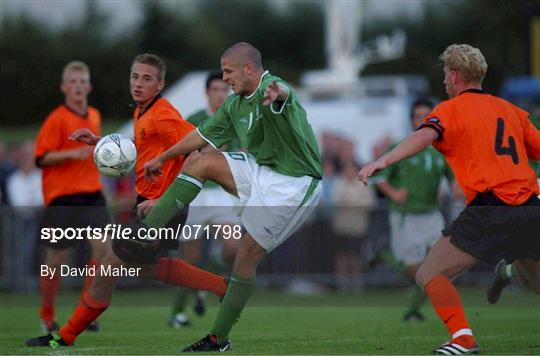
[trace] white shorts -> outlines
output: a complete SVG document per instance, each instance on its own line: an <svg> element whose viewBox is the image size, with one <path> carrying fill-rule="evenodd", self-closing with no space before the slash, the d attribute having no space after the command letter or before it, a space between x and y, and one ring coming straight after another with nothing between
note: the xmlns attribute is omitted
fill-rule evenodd
<svg viewBox="0 0 540 356"><path fill-rule="evenodd" d="M257 243L269 253L281 244L299 228L308 218L316 207L320 198L322 187L321 181L310 176L294 177L283 175L266 166L261 166L257 164L254 157L243 152L223 152L232 174L238 193L238 199L236 203L236 209L244 227Z"/></svg>
<svg viewBox="0 0 540 356"><path fill-rule="evenodd" d="M444 227L444 220L440 212L436 211L422 214L404 214L394 211L390 211L389 219L391 231L391 250L395 257L406 265L413 265L421 263L425 258L429 249L434 245L441 236L441 231Z"/></svg>
<svg viewBox="0 0 540 356"><path fill-rule="evenodd" d="M226 192L223 188L219 187L204 188L190 204L187 219L185 225L198 225L202 226L211 225L239 225L241 221L234 210L234 202L237 198ZM195 233L185 234L180 241L185 242L194 240L199 237ZM199 229L200 234L206 231ZM195 228L190 230L192 232L198 230Z"/></svg>

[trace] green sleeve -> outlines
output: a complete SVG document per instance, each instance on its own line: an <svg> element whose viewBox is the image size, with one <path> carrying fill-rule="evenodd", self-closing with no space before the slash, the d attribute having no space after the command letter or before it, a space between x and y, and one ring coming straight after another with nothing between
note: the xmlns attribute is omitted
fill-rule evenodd
<svg viewBox="0 0 540 356"><path fill-rule="evenodd" d="M230 117L226 111L225 107L228 107L228 101L225 101L214 114L214 115L200 124L197 129L203 139L213 146L215 148L219 148L237 137L237 135Z"/></svg>

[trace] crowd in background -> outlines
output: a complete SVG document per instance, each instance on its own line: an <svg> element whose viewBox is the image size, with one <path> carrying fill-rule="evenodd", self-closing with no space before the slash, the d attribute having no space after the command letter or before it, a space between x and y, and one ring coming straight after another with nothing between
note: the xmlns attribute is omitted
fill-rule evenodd
<svg viewBox="0 0 540 356"><path fill-rule="evenodd" d="M366 281L361 274L380 269L380 254L388 248L389 242L388 211L387 200L373 185L365 186L358 181L356 175L361 165L355 157L355 143L344 136L330 132L322 132L319 139L322 151L324 180L323 193L320 205L309 223L279 249L269 256L260 268L261 273L290 281L289 276L310 275L326 287L352 289L361 288ZM38 230L43 203L40 170L35 166L32 140L8 146L0 143L0 174L2 210L2 251L0 255L2 272L1 288L21 291L34 290L37 285L38 262L40 258L38 244ZM116 222L125 223L129 220L131 207L135 197L133 176L117 178L103 177L108 202ZM372 151L374 158L382 155L395 140L386 136L374 146ZM451 206L450 194L442 194L441 207L448 219L452 219ZM388 275L387 281L379 280L382 284L399 282L399 276ZM87 248L82 248L78 255L86 253Z"/></svg>

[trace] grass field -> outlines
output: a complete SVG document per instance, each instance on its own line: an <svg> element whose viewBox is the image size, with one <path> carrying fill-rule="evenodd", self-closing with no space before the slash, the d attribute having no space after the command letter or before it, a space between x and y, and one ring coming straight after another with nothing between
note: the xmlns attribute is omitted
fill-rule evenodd
<svg viewBox="0 0 540 356"><path fill-rule="evenodd" d="M276 292L256 292L231 335L233 353L246 354L427 354L447 338L446 331L428 305L424 308L428 321L406 323L401 321L408 293L404 290L383 290L358 293L334 293L321 296L293 296ZM118 291L110 308L100 319L102 331L98 333L86 333L80 336L74 347L51 350L44 348L28 348L23 345L26 339L40 334L37 319L38 295L0 295L1 321L0 338L1 354L60 354L65 355L100 354L176 354L180 347L189 344L207 333L217 309L215 298L209 298L210 309L203 318L192 316L193 326L179 330L170 329L166 323L172 291L163 289L136 291ZM529 293L508 292L497 306L487 306L482 290L465 290L462 297L483 354L540 354L540 297ZM66 293L59 296L59 322L65 321L77 299L77 293Z"/></svg>

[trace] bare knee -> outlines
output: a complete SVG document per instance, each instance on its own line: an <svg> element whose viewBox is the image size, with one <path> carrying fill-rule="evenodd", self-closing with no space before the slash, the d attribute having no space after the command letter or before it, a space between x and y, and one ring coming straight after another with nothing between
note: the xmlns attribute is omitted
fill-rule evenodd
<svg viewBox="0 0 540 356"><path fill-rule="evenodd" d="M210 176L211 165L211 161L209 158L209 154L205 153L201 153L197 151L191 153L186 161L183 166L184 167L183 172L184 172L202 179L208 179Z"/></svg>
<svg viewBox="0 0 540 356"><path fill-rule="evenodd" d="M60 267L65 261L67 257L67 251L65 250L58 250L50 248L49 247L46 251L45 260L45 264L50 267L55 268L60 268Z"/></svg>
<svg viewBox="0 0 540 356"><path fill-rule="evenodd" d="M431 279L434 275L421 266L420 266L414 275L416 283L420 289L424 290L426 285Z"/></svg>

